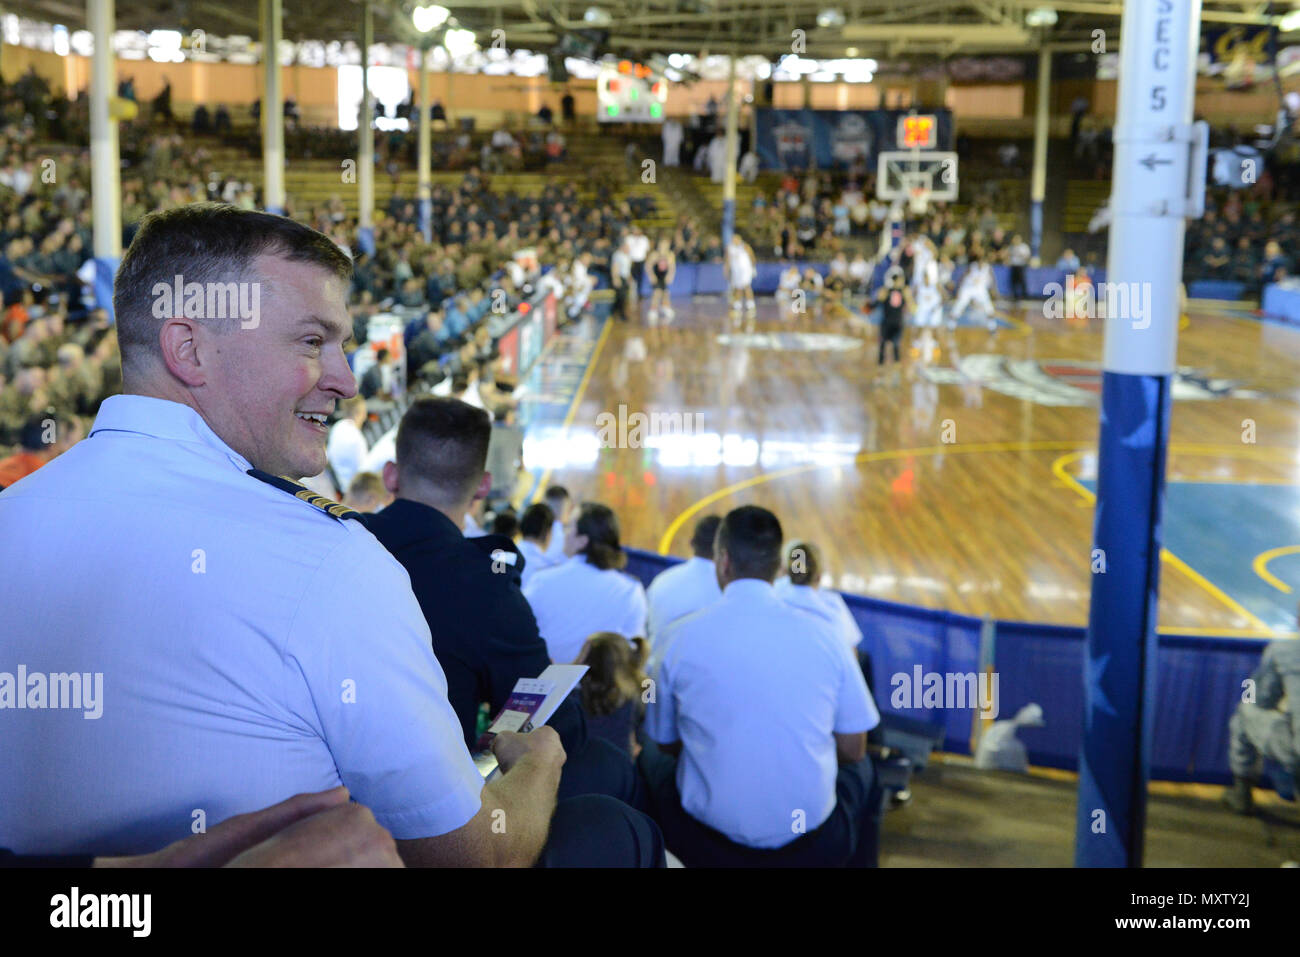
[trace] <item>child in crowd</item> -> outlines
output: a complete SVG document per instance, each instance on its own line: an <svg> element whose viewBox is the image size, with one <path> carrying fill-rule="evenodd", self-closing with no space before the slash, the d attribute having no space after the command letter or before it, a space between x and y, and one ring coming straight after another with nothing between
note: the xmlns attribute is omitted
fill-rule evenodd
<svg viewBox="0 0 1300 957"><path fill-rule="evenodd" d="M588 665L589 670L583 678L580 687L581 703L587 715L589 733L609 741L635 759L640 750L635 735L645 713L643 693L647 681L643 668L649 652L649 644L639 636L630 642L621 635L613 632L598 632L588 639L575 663Z"/></svg>

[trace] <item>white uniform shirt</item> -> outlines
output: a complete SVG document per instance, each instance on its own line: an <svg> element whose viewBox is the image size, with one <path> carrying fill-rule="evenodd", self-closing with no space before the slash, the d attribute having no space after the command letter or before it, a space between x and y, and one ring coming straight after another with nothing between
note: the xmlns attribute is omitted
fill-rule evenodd
<svg viewBox="0 0 1300 957"><path fill-rule="evenodd" d="M553 566L558 563L532 541L525 539L520 539L517 546L525 561L524 569L521 575L521 587L526 586L529 582L539 571Z"/></svg>
<svg viewBox="0 0 1300 957"><path fill-rule="evenodd" d="M628 639L645 636L647 608L644 588L636 579L614 570L600 570L589 564L584 555L575 555L556 567L546 569L533 577L523 591L535 614L541 636L546 642L550 656L556 663L570 663L578 656L585 641L594 633L605 631L621 634Z"/></svg>
<svg viewBox="0 0 1300 957"><path fill-rule="evenodd" d="M547 549L546 555L552 565L556 565L564 562L567 558L564 551L565 535L564 523L561 519L557 518L553 521L552 530Z"/></svg>
<svg viewBox="0 0 1300 957"><path fill-rule="evenodd" d="M207 827L303 793L344 785L397 840L439 835L461 827L479 811L482 780L465 747L425 620L403 568L358 521L340 519L245 473L250 464L226 445L192 408L148 396L118 395L105 400L88 438L0 495L1 669L23 664L29 673L102 673L102 716L88 721L80 709L4 710L3 771L0 775L0 844L21 853L139 854L189 836L200 814Z"/></svg>
<svg viewBox="0 0 1300 957"><path fill-rule="evenodd" d="M354 476L359 471L368 451L368 444L359 427L350 419L342 419L334 424L330 431L327 446L327 455L341 492L346 493Z"/></svg>
<svg viewBox="0 0 1300 957"><path fill-rule="evenodd" d="M851 734L872 730L881 720L858 663L826 622L781 601L771 584L757 579L742 579L728 583L719 601L670 625L665 635L670 644L658 674L656 697L647 707L646 731L657 743L683 742L676 775L684 811L738 843L757 848L777 848L800 836L792 830L793 813L802 810L807 833L821 825L835 808L838 765L834 733Z"/></svg>
<svg viewBox="0 0 1300 957"><path fill-rule="evenodd" d="M628 251L633 262L643 262L647 257L650 250L650 238L643 233L641 234L629 234L627 238L628 246Z"/></svg>
<svg viewBox="0 0 1300 957"><path fill-rule="evenodd" d="M781 577L775 584L775 592L786 603L822 618L832 625L841 639L851 651L855 651L863 639L862 633L841 595L836 591L804 585L794 585L788 577Z"/></svg>
<svg viewBox="0 0 1300 957"><path fill-rule="evenodd" d="M722 593L717 581L715 565L711 559L692 557L657 574L647 590L648 614L647 625L652 646L653 665L657 665L666 646L658 640L668 626L677 620L718 600Z"/></svg>

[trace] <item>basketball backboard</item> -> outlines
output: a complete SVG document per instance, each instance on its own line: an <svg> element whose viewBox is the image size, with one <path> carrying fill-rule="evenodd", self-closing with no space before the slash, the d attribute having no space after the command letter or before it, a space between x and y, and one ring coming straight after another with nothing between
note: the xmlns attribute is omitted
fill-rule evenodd
<svg viewBox="0 0 1300 957"><path fill-rule="evenodd" d="M958 197L958 157L954 151L900 151L879 152L876 191L879 198L892 202L907 202L915 207L919 195L923 202L936 201L954 202Z"/></svg>

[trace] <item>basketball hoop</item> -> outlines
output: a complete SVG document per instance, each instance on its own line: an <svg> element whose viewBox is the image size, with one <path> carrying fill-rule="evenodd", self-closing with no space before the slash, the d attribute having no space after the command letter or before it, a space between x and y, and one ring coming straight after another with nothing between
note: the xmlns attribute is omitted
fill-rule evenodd
<svg viewBox="0 0 1300 957"><path fill-rule="evenodd" d="M925 213L929 203L930 190L924 186L914 186L908 191L909 209L915 215L920 215Z"/></svg>

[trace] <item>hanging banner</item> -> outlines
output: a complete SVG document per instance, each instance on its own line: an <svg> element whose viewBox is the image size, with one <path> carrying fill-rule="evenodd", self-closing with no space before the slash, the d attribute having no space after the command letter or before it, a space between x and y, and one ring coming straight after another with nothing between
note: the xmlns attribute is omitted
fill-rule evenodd
<svg viewBox="0 0 1300 957"><path fill-rule="evenodd" d="M855 111L759 109L756 113L757 152L762 168L780 170L846 168L859 159L870 170L875 170L877 152L901 148L896 142L899 118L913 112L908 110L859 110ZM952 118L949 110L925 110L936 117L937 139L934 150L952 149Z"/></svg>

